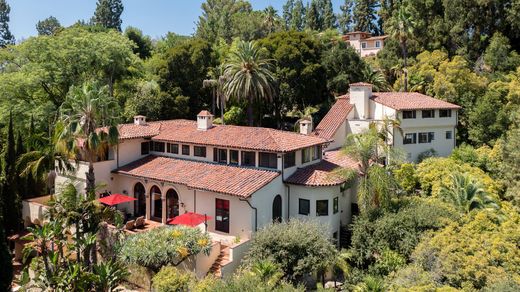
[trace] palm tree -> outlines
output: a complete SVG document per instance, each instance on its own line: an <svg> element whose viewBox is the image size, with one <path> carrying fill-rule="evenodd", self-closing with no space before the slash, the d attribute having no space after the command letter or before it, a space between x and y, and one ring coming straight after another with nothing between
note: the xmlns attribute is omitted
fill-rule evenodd
<svg viewBox="0 0 520 292"><path fill-rule="evenodd" d="M220 65L210 70L209 75L210 79L203 80L203 87L212 89L213 96L212 103L212 113L215 114L215 104L219 104L221 119L224 125L224 119L223 115L225 106L227 99L224 89L224 86L227 80L227 78L224 72L224 66Z"/></svg>
<svg viewBox="0 0 520 292"><path fill-rule="evenodd" d="M366 66L363 70L362 73L363 77L363 81L372 84L373 88L373 90L378 92L385 91L389 91L391 87L390 86L387 81L384 75L381 71L377 70L373 70L370 66Z"/></svg>
<svg viewBox="0 0 520 292"><path fill-rule="evenodd" d="M93 163L99 160L106 158L109 148L117 144L119 135L117 125L119 107L117 101L109 95L107 86L101 86L97 83L86 83L81 87L72 87L69 94L60 109L60 119L56 126L56 148L58 152L73 154L78 158L88 163L88 167L86 189L87 194L95 191L95 177Z"/></svg>
<svg viewBox="0 0 520 292"><path fill-rule="evenodd" d="M265 16L264 21L264 25L265 25L267 29L269 34L273 32L274 32L276 26L279 25L280 21L276 11L273 6L269 5L271 6L266 7L263 12Z"/></svg>
<svg viewBox="0 0 520 292"><path fill-rule="evenodd" d="M413 37L415 23L409 10L407 5L400 5L398 9L394 14L389 20L388 25L386 30L390 35L393 38L397 39L400 44L403 56L404 66L403 73L404 71L404 92L408 91L407 68L408 44L408 40Z"/></svg>
<svg viewBox="0 0 520 292"><path fill-rule="evenodd" d="M283 276L283 272L281 271L280 267L271 261L267 260L262 260L254 262L251 268L251 273L254 275L259 277L270 286L275 286L280 280Z"/></svg>
<svg viewBox="0 0 520 292"><path fill-rule="evenodd" d="M311 116L319 111L318 107L308 106L303 109L303 111L298 109L297 107L294 107L292 111L288 112L285 116L293 118L298 118L298 119L295 125L295 130L301 121L306 120L310 120L312 124L314 118Z"/></svg>
<svg viewBox="0 0 520 292"><path fill-rule="evenodd" d="M224 87L226 96L240 100L246 98L248 105L248 121L250 126L253 126L253 104L254 100L272 100L276 92L276 83L275 78L272 72L273 68L272 60L263 58L261 49L253 42L244 42L242 41L238 43L236 51L232 52L230 58L225 66L225 74L228 79Z"/></svg>
<svg viewBox="0 0 520 292"><path fill-rule="evenodd" d="M450 203L461 212L468 213L475 209L498 209L499 207L496 202L495 199L488 195L480 183L473 178L466 174L456 173L452 175L452 184L449 186L442 186L440 194L445 201Z"/></svg>

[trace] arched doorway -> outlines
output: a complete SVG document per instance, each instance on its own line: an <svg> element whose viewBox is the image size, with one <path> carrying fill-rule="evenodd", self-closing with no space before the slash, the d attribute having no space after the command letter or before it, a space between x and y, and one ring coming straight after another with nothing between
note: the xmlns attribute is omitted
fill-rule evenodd
<svg viewBox="0 0 520 292"><path fill-rule="evenodd" d="M272 218L273 222L278 222L279 224L282 220L282 199L280 195L276 195L273 201L272 210Z"/></svg>
<svg viewBox="0 0 520 292"><path fill-rule="evenodd" d="M151 210L151 218L157 221L161 221L162 219L162 197L160 188L158 186L154 185L150 190Z"/></svg>
<svg viewBox="0 0 520 292"><path fill-rule="evenodd" d="M167 218L168 219L174 218L175 217L179 215L179 198L177 192L173 189L169 189L166 194Z"/></svg>
<svg viewBox="0 0 520 292"><path fill-rule="evenodd" d="M134 202L134 215L139 217L140 216L145 216L146 214L146 201L145 188L142 183L137 183L134 187L134 198L138 199Z"/></svg>

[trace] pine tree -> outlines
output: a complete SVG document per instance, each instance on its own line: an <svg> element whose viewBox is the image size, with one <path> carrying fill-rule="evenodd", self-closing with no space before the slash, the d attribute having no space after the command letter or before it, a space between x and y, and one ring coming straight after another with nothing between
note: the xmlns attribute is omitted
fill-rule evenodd
<svg viewBox="0 0 520 292"><path fill-rule="evenodd" d="M345 34L351 31L351 28L353 24L353 17L352 13L354 2L354 0L345 0L343 5L340 6L341 12L339 15L338 20L339 24L339 28L342 33Z"/></svg>
<svg viewBox="0 0 520 292"><path fill-rule="evenodd" d="M337 28L337 22L336 15L334 14L332 2L331 0L322 0L321 3L321 18L323 22L323 29L333 29Z"/></svg>
<svg viewBox="0 0 520 292"><path fill-rule="evenodd" d="M292 15L294 7L294 0L287 0L287 1L283 6L283 15L282 15L284 22L285 29L289 29L291 27L292 19Z"/></svg>
<svg viewBox="0 0 520 292"><path fill-rule="evenodd" d="M305 25L306 29L321 31L322 29L322 23L320 15L320 8L318 3L316 0L312 0L312 2L307 6L306 13L306 23Z"/></svg>
<svg viewBox="0 0 520 292"><path fill-rule="evenodd" d="M377 10L379 6L378 0L356 0L353 13L354 17L355 26L354 30L359 31L369 32L378 36L381 32L381 30L377 23Z"/></svg>
<svg viewBox="0 0 520 292"><path fill-rule="evenodd" d="M0 0L0 48L3 48L7 46L7 45L14 44L14 37L11 33L9 29L9 25L10 17L9 15L10 11L10 7L6 2L6 0Z"/></svg>
<svg viewBox="0 0 520 292"><path fill-rule="evenodd" d="M112 29L116 29L121 32L121 23L122 25L121 15L124 9L122 2L122 0L98 0L97 5L94 16L92 20L93 24L102 26L106 28Z"/></svg>
<svg viewBox="0 0 520 292"><path fill-rule="evenodd" d="M290 28L294 30L301 31L304 29L305 25L305 16L306 10L302 0L296 0L296 1L293 8L292 15L292 22L291 20Z"/></svg>
<svg viewBox="0 0 520 292"><path fill-rule="evenodd" d="M41 21L40 21L36 24L36 28L38 32L39 35L52 35L59 31L62 27L60 23L56 17L51 16Z"/></svg>
<svg viewBox="0 0 520 292"><path fill-rule="evenodd" d="M16 185L17 181L16 162L16 146L14 134L12 114L11 112L10 116L8 129L7 146L4 155L4 185L2 190L4 209L3 213L6 220L4 221L5 231L9 234L18 231L21 221L21 203Z"/></svg>

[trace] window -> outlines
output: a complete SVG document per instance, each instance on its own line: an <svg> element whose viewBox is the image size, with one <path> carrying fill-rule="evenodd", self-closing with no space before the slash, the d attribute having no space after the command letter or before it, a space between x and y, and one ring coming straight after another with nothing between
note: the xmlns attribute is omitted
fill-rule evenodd
<svg viewBox="0 0 520 292"><path fill-rule="evenodd" d="M179 153L179 145L177 144L167 143L167 151L168 153L177 154Z"/></svg>
<svg viewBox="0 0 520 292"><path fill-rule="evenodd" d="M182 155L190 155L190 146L188 145L182 145Z"/></svg>
<svg viewBox="0 0 520 292"><path fill-rule="evenodd" d="M229 200L216 199L215 220L215 229L222 232L229 233L229 214L230 216L229 208L230 210L229 204Z"/></svg>
<svg viewBox="0 0 520 292"><path fill-rule="evenodd" d="M333 200L333 214L334 214L338 213L339 209L339 197L335 197Z"/></svg>
<svg viewBox="0 0 520 292"><path fill-rule="evenodd" d="M415 119L416 117L416 111L403 111L403 119Z"/></svg>
<svg viewBox="0 0 520 292"><path fill-rule="evenodd" d="M434 140L434 132L421 132L423 133L419 133L419 143L431 143L432 140Z"/></svg>
<svg viewBox="0 0 520 292"><path fill-rule="evenodd" d="M246 166L256 166L256 154L255 152L243 151L242 152L242 157L241 165Z"/></svg>
<svg viewBox="0 0 520 292"><path fill-rule="evenodd" d="M447 140L451 140L452 138L452 131L446 131L445 136Z"/></svg>
<svg viewBox="0 0 520 292"><path fill-rule="evenodd" d="M149 154L150 148L150 142L142 142L141 145L141 155L145 155Z"/></svg>
<svg viewBox="0 0 520 292"><path fill-rule="evenodd" d="M309 215L310 213L310 201L306 199L299 199L299 214L302 215Z"/></svg>
<svg viewBox="0 0 520 292"><path fill-rule="evenodd" d="M277 154L275 153L260 152L259 155L259 166L261 167L277 169Z"/></svg>
<svg viewBox="0 0 520 292"><path fill-rule="evenodd" d="M206 147L200 146L194 146L194 156L201 157L206 157Z"/></svg>
<svg viewBox="0 0 520 292"><path fill-rule="evenodd" d="M158 142L154 141L153 143L152 141L153 147L153 151L158 152L165 152L165 143L163 142Z"/></svg>
<svg viewBox="0 0 520 292"><path fill-rule="evenodd" d="M290 153L286 153L284 157L284 168L289 168L295 166L295 152L288 152Z"/></svg>
<svg viewBox="0 0 520 292"><path fill-rule="evenodd" d="M328 216L328 200L317 200L316 203L316 216Z"/></svg>
<svg viewBox="0 0 520 292"><path fill-rule="evenodd" d="M417 143L416 139L417 137L416 133L408 133L404 135L403 144L415 144Z"/></svg>
<svg viewBox="0 0 520 292"><path fill-rule="evenodd" d="M381 46L381 42L380 41L376 41L375 44L375 46L376 48L380 48Z"/></svg>
<svg viewBox="0 0 520 292"><path fill-rule="evenodd" d="M366 49L367 45L367 43L366 42L362 42L361 45L362 49Z"/></svg>
<svg viewBox="0 0 520 292"><path fill-rule="evenodd" d="M230 164L238 165L239 163L239 151L237 150L230 150Z"/></svg>
<svg viewBox="0 0 520 292"><path fill-rule="evenodd" d="M301 150L302 156L302 163L306 163L310 161L311 155L311 148L305 148Z"/></svg>
<svg viewBox="0 0 520 292"><path fill-rule="evenodd" d="M439 110L439 117L451 117L451 112L453 112L449 109L445 110Z"/></svg>
<svg viewBox="0 0 520 292"><path fill-rule="evenodd" d="M227 163L227 149L222 149L214 148L213 153L213 158L214 162L225 163Z"/></svg>
<svg viewBox="0 0 520 292"><path fill-rule="evenodd" d="M433 110L422 110L422 118L435 118L435 111Z"/></svg>
<svg viewBox="0 0 520 292"><path fill-rule="evenodd" d="M322 155L321 145L318 145L313 147L312 160L316 160L321 159Z"/></svg>

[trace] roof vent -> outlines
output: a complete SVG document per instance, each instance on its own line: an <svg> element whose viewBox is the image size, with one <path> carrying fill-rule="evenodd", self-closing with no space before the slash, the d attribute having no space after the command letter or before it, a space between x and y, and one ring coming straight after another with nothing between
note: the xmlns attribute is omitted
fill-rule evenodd
<svg viewBox="0 0 520 292"><path fill-rule="evenodd" d="M134 116L134 124L137 125L146 125L146 117L142 115L136 115L138 116Z"/></svg>
<svg viewBox="0 0 520 292"><path fill-rule="evenodd" d="M202 110L197 116L197 129L200 130L205 131L213 127L213 116L209 111L205 110Z"/></svg>
<svg viewBox="0 0 520 292"><path fill-rule="evenodd" d="M313 124L311 120L309 119L303 119L299 121L300 134L309 135L312 133L313 128Z"/></svg>

